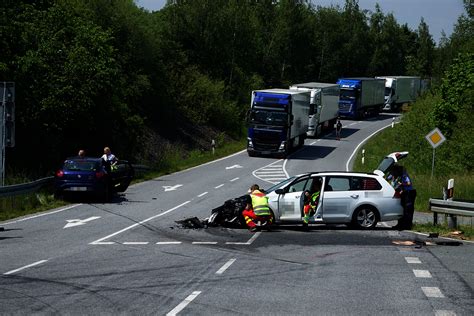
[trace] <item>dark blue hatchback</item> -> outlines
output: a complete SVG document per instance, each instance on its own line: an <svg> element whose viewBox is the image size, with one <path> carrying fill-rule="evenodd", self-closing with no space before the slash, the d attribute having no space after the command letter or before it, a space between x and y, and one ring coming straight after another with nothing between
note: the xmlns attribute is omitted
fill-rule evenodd
<svg viewBox="0 0 474 316"><path fill-rule="evenodd" d="M55 172L55 185L56 195L62 196L66 194L71 194L88 193L102 198L105 200L109 200L113 192L124 192L128 187L133 177L134 173L132 165L127 161L119 161L112 170L109 164L100 158L80 157L72 157L66 159L63 163L60 169Z"/></svg>

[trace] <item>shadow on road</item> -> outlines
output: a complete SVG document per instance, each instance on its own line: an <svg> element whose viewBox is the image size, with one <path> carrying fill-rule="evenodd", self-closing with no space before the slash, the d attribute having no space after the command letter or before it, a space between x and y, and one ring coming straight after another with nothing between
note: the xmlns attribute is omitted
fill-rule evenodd
<svg viewBox="0 0 474 316"><path fill-rule="evenodd" d="M288 158L292 160L315 160L324 158L327 156L336 149L336 147L322 146L304 146L302 150L296 152L290 156Z"/></svg>

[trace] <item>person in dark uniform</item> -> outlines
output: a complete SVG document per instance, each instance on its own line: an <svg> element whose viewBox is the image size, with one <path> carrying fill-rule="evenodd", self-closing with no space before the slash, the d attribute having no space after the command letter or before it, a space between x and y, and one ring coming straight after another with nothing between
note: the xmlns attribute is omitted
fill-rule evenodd
<svg viewBox="0 0 474 316"><path fill-rule="evenodd" d="M392 184L396 190L400 192L401 196L401 203L403 207L403 215L401 219L399 219L397 225L392 228L399 229L397 230L411 229L413 224L414 207L416 196L416 191L413 186L412 180L403 166L397 164L392 172Z"/></svg>

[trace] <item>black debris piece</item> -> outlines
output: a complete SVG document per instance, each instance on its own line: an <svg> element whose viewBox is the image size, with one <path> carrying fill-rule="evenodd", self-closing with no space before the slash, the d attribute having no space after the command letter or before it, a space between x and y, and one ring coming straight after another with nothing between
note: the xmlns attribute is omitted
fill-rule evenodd
<svg viewBox="0 0 474 316"><path fill-rule="evenodd" d="M200 220L196 217L192 217L183 220L177 221L175 222L185 228L197 229L206 228L206 225Z"/></svg>

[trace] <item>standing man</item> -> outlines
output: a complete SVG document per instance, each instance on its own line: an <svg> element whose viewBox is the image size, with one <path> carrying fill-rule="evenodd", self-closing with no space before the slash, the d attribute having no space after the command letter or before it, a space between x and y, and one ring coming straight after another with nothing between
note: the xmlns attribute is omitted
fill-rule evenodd
<svg viewBox="0 0 474 316"><path fill-rule="evenodd" d="M394 167L393 175L394 179L393 184L396 190L400 191L401 197L401 203L403 207L403 217L399 219L397 225L393 228L400 230L411 229L413 224L414 206L415 201L416 197L416 191L413 186L411 179L408 174L406 170L403 166L399 165Z"/></svg>
<svg viewBox="0 0 474 316"><path fill-rule="evenodd" d="M257 226L253 220L268 221L270 225L273 221L272 214L270 208L268 204L268 197L262 192L257 184L253 184L250 189L250 200L242 214L250 231L253 232L257 231Z"/></svg>
<svg viewBox="0 0 474 316"><path fill-rule="evenodd" d="M341 136L342 128L342 123L340 122L340 118L338 117L336 125L336 140L340 140Z"/></svg>

